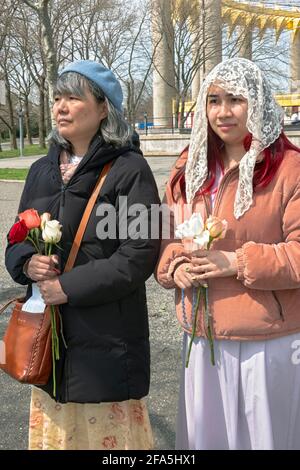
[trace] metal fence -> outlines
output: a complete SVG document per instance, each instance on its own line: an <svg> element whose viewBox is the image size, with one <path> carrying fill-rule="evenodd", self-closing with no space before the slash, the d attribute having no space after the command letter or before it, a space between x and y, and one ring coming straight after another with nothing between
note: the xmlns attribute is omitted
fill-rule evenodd
<svg viewBox="0 0 300 470"><path fill-rule="evenodd" d="M136 123L135 129L138 133L143 135L156 134L189 134L191 133L193 118L193 112L188 119L184 124L184 127L176 126L175 123L175 119L174 115L165 117L155 118L152 116L148 116L148 114L144 112L144 119ZM292 106L294 107L284 107L284 128L292 130L293 129L300 129L300 106L298 107Z"/></svg>
<svg viewBox="0 0 300 470"><path fill-rule="evenodd" d="M140 134L187 134L191 133L191 126L187 126L182 128L175 125L175 120L174 116L160 117L159 119L155 119L151 116L148 116L145 112L144 119L136 123L135 130Z"/></svg>

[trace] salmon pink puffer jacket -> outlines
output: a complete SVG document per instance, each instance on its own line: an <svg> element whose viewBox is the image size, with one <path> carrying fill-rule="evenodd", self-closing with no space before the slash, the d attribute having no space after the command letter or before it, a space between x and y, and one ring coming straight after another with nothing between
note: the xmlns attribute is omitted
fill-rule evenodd
<svg viewBox="0 0 300 470"><path fill-rule="evenodd" d="M300 332L300 153L290 150L285 153L284 158L272 181L267 187L254 191L252 207L238 220L234 219L233 206L238 183L238 167L229 170L224 176L218 189L212 214L228 221L228 228L224 239L214 242L212 249L236 252L238 263L238 276L210 279L208 283L208 292L209 306L213 321L213 334L216 339L241 340L264 340ZM185 252L182 242L173 236L163 241L159 260L156 270L156 279L165 288L175 290L176 314L181 325L186 331L191 332L193 296L195 298L195 289L185 289L183 299L181 289L177 288L173 279L174 272L179 263L189 260L189 253ZM172 209L171 225L175 227L184 220L183 208L184 204L181 197L175 201L168 182L164 201ZM193 212L200 212L205 220L211 212L210 196L197 196L193 203ZM202 307L202 314L198 315L197 336L206 336ZM184 151L171 174L170 181L180 166L185 165L188 151ZM174 192L180 194L178 187Z"/></svg>

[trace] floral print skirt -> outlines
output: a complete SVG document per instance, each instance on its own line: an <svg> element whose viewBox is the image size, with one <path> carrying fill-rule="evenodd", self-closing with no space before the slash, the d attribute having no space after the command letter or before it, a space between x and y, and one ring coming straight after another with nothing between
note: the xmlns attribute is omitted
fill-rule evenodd
<svg viewBox="0 0 300 470"><path fill-rule="evenodd" d="M29 443L29 450L146 450L153 449L153 436L145 400L131 400L120 402L93 404L83 404L73 403L61 404L56 402L47 394L39 388L32 387L30 414Z"/></svg>

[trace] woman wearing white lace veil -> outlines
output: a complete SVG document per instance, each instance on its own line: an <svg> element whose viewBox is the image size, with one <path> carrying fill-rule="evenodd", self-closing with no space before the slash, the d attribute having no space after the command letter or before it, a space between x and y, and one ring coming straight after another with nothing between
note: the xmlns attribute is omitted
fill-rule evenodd
<svg viewBox="0 0 300 470"><path fill-rule="evenodd" d="M300 449L300 210L300 150L289 141L282 130L283 115L272 95L269 84L260 69L251 61L239 58L225 61L214 68L203 83L197 102L190 145L182 154L172 172L166 191L165 201L173 209L175 226L182 222L189 210L201 214L204 220L211 214L228 222L228 228L224 238L214 242L210 250L200 250L189 253L182 242L174 237L164 240L156 273L158 282L166 288L175 288L176 312L179 321L184 330L183 353L183 364L177 425L176 449ZM192 347L188 367L185 366L195 313L195 290L204 283L208 285L210 311L216 363L211 365L207 325L203 306L197 318L196 335Z"/></svg>

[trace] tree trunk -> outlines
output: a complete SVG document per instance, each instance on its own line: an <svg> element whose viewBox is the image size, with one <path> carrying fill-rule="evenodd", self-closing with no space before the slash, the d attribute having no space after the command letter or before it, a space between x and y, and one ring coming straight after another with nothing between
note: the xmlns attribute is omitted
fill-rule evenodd
<svg viewBox="0 0 300 470"><path fill-rule="evenodd" d="M180 104L180 100L178 96L176 97L175 112L175 120L174 125L175 129L178 129L179 127L179 116Z"/></svg>
<svg viewBox="0 0 300 470"><path fill-rule="evenodd" d="M45 93L45 122L46 134L47 136L50 132L53 126L52 120L52 116L50 107L49 90L46 90Z"/></svg>
<svg viewBox="0 0 300 470"><path fill-rule="evenodd" d="M31 130L30 126L29 107L29 103L28 96L24 96L24 116L26 133L27 141L28 145L33 145Z"/></svg>
<svg viewBox="0 0 300 470"><path fill-rule="evenodd" d="M45 84L45 80L44 76L41 80L39 90L40 95L39 104L39 146L42 148L46 148L45 137L45 107L44 103L45 99L45 92L44 88Z"/></svg>
<svg viewBox="0 0 300 470"><path fill-rule="evenodd" d="M184 117L185 111L185 99L183 98L181 98L180 119L180 129L183 129L185 126L185 115Z"/></svg>
<svg viewBox="0 0 300 470"><path fill-rule="evenodd" d="M134 99L134 92L131 81L129 79L126 84L127 86L127 116L128 122L134 129L135 122L135 118Z"/></svg>
<svg viewBox="0 0 300 470"><path fill-rule="evenodd" d="M53 38L54 34L53 29L51 23L49 11L49 6L50 0L40 0L36 3L29 0L24 0L27 5L31 8L36 11L39 17L41 28L43 50L45 55L46 70L46 74L47 82L49 90L49 102L51 112L52 112L53 98L53 93L54 85L56 81L57 77L57 64L56 53ZM51 119L54 125L53 117L51 114Z"/></svg>
<svg viewBox="0 0 300 470"><path fill-rule="evenodd" d="M16 128L14 118L13 106L11 93L9 80L7 74L5 74L6 97L6 99L9 117L9 125L10 141L11 149L17 149Z"/></svg>
<svg viewBox="0 0 300 470"><path fill-rule="evenodd" d="M49 92L49 104L50 110L52 110L53 104L53 93L54 85L56 81L57 77L57 65L56 54L54 46L53 35L53 31L50 19L48 5L49 7L49 0L40 0L39 9L39 15L41 23L42 31L42 35L45 54L46 60L46 73ZM53 122L53 116L52 119Z"/></svg>

